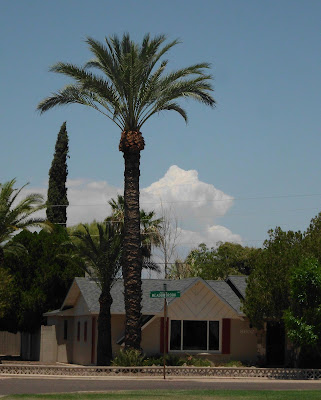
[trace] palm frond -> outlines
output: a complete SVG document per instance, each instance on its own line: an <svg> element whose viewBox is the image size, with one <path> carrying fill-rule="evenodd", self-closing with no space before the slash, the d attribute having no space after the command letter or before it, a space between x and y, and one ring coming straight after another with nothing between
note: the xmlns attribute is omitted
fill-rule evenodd
<svg viewBox="0 0 321 400"><path fill-rule="evenodd" d="M98 232L98 237L94 236L91 234L87 225L82 225L80 230L73 232L72 236L74 239L73 252L74 256L79 257L82 261L82 266L89 275L95 278L97 278L101 287L106 286L111 287L112 283L119 272L120 268L121 246L121 241L120 234L116 231L112 225L96 223L96 227Z"/></svg>
<svg viewBox="0 0 321 400"><path fill-rule="evenodd" d="M171 48L181 42L177 39L166 44L166 35L160 35L152 37L147 33L139 45L132 41L129 34L125 33L121 39L115 35L105 38L104 44L88 36L86 41L94 58L81 67L68 63L59 62L51 68L51 71L65 75L74 80L74 84L69 85L40 102L38 109L42 113L56 106L76 103L92 107L106 116L119 126L121 130L140 130L142 126L151 116L160 111L167 110L177 111L187 122L187 114L176 101L185 98L190 98L213 107L216 103L211 94L213 88L211 84L212 76L206 72L210 69L210 64L205 62L182 68L165 75L165 71L169 61L162 59ZM95 70L100 74L95 74L90 70Z"/></svg>
<svg viewBox="0 0 321 400"><path fill-rule="evenodd" d="M21 195L21 191L27 186L25 185L18 189L14 189L15 179L0 185L0 244L9 240L14 232L31 227L46 227L50 230L51 225L42 218L36 218L32 217L33 214L45 208L46 206L42 195L35 193L30 194L19 201L17 197Z"/></svg>

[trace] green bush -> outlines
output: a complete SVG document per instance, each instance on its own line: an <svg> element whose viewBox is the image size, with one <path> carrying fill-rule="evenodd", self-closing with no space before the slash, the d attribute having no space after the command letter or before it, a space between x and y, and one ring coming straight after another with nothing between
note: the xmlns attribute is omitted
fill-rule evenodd
<svg viewBox="0 0 321 400"><path fill-rule="evenodd" d="M161 354L157 354L151 357L143 357L141 353L137 350L131 349L129 350L121 350L112 362L112 366L125 366L123 367L132 366L163 366L163 357ZM165 360L166 366L181 366L185 365L192 366L197 366L201 367L206 366L211 366L212 364L209 360L202 358L190 356L186 358L180 357L177 355L167 354Z"/></svg>
<svg viewBox="0 0 321 400"><path fill-rule="evenodd" d="M207 367L212 366L212 362L207 359L202 358L189 355L184 361L185 362L187 366L203 367Z"/></svg>
<svg viewBox="0 0 321 400"><path fill-rule="evenodd" d="M128 350L120 350L120 351L117 356L113 359L112 364L114 366L142 366L143 364L143 355L142 357L140 350L130 349Z"/></svg>
<svg viewBox="0 0 321 400"><path fill-rule="evenodd" d="M148 357L144 358L143 365L146 366L162 366L164 361L163 360L163 356L161 355L156 355L152 357ZM185 360L176 355L174 355L169 354L168 356L167 354L165 360L166 366L181 366L184 364Z"/></svg>
<svg viewBox="0 0 321 400"><path fill-rule="evenodd" d="M159 355L160 356L154 355L156 356L149 357L145 357L143 361L143 366L159 366L163 365L163 357Z"/></svg>
<svg viewBox="0 0 321 400"><path fill-rule="evenodd" d="M176 355L172 355L170 354L166 356L166 365L169 366L182 366L184 363L184 359Z"/></svg>
<svg viewBox="0 0 321 400"><path fill-rule="evenodd" d="M244 364L240 361L231 360L223 363L220 363L219 366L226 367L244 367Z"/></svg>

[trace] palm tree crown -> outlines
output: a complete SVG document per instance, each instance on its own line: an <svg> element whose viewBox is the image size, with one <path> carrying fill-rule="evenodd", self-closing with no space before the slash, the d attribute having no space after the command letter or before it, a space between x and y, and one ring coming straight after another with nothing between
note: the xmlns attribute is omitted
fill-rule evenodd
<svg viewBox="0 0 321 400"><path fill-rule="evenodd" d="M72 233L72 236L78 240L75 241L74 252L78 258L79 257L83 260L82 267L92 278L96 280L101 289L105 286L111 287L115 280L120 270L121 244L121 237L119 234L111 224L106 224L96 223L98 235L93 236L90 232L88 226L83 224L82 229Z"/></svg>
<svg viewBox="0 0 321 400"><path fill-rule="evenodd" d="M41 102L38 106L38 111L44 112L58 105L77 103L92 107L107 116L123 131L139 131L144 123L154 114L164 110L173 110L177 112L187 121L187 115L185 111L176 101L181 98L192 98L207 105L214 106L215 102L210 93L213 89L211 85L212 76L206 73L210 66L208 63L200 63L165 74L167 60L159 61L169 50L179 42L175 40L164 45L166 38L163 34L152 38L147 33L140 46L131 40L129 34L125 34L121 40L115 35L105 39L105 44L89 37L86 41L94 57L81 68L73 64L60 62L51 67L51 71L69 76L76 82L66 86ZM91 69L97 70L99 74L91 73Z"/></svg>
<svg viewBox="0 0 321 400"><path fill-rule="evenodd" d="M26 229L30 227L49 227L50 224L46 223L43 218L33 218L32 214L46 207L45 206L43 198L40 194L34 193L28 195L19 201L18 199L21 192L25 187L25 185L19 189L13 189L16 182L14 178L13 180L0 184L0 267L4 262L4 254L11 252L18 255L25 250L23 246L16 243L12 243L10 240L13 234L22 229Z"/></svg>
<svg viewBox="0 0 321 400"><path fill-rule="evenodd" d="M37 211L44 208L45 206L42 195L35 193L28 195L18 202L18 197L23 189L27 186L25 185L19 189L14 189L13 187L17 180L13 179L13 180L0 184L0 244L2 244L10 239L13 233L19 230L34 226L44 226L44 218L32 218L31 216Z"/></svg>

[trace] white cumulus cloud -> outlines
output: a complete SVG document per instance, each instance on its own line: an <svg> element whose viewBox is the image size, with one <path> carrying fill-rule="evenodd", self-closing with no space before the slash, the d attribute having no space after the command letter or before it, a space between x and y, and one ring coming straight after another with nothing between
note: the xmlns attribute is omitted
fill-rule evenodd
<svg viewBox="0 0 321 400"><path fill-rule="evenodd" d="M154 209L157 213L161 209L170 208L172 212L177 218L180 231L179 240L182 248L189 249L196 246L200 243L205 243L210 247L215 246L220 242L230 241L233 242L241 242L241 236L231 232L228 228L215 224L216 218L224 216L233 205L233 197L226 194L213 185L200 181L196 170L184 170L173 164L162 178L148 187L141 190L141 201L142 207L149 210Z"/></svg>

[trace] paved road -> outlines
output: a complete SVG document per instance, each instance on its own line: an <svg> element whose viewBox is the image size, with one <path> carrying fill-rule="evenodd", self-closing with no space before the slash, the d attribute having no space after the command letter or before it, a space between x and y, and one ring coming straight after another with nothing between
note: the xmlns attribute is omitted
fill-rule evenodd
<svg viewBox="0 0 321 400"><path fill-rule="evenodd" d="M0 376L0 395L15 394L27 394L46 393L94 391L136 390L149 389L203 389L260 390L264 389L269 390L321 390L321 381L295 381L252 379L254 380L242 379L193 378L169 378L165 380L157 378L105 378L87 378L35 377L22 377Z"/></svg>

